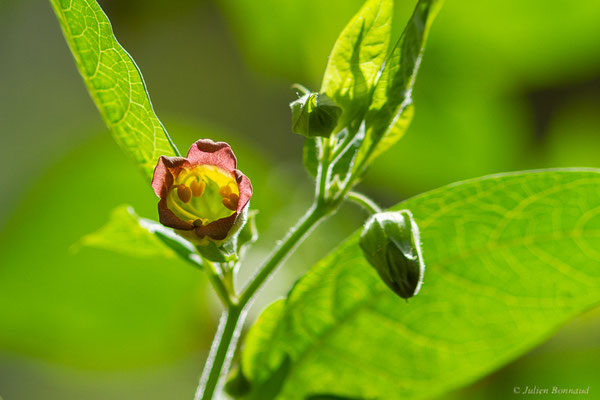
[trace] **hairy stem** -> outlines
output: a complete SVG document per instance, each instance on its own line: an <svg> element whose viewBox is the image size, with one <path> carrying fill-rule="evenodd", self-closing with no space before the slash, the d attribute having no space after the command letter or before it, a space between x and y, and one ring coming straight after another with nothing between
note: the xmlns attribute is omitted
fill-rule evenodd
<svg viewBox="0 0 600 400"><path fill-rule="evenodd" d="M370 213L374 214L382 212L382 210L373 200L362 194L357 192L349 191L346 197L347 199L354 202L358 204Z"/></svg>
<svg viewBox="0 0 600 400"><path fill-rule="evenodd" d="M205 366L201 380L194 400L211 400L216 390L220 390L224 376L228 370L237 345L237 340L246 315L246 310L254 296L275 270L306 236L313 227L328 214L327 209L318 205L313 205L297 224L284 238L250 281L241 294L237 303L230 303L227 311L222 318L219 328L212 345L211 352Z"/></svg>
<svg viewBox="0 0 600 400"><path fill-rule="evenodd" d="M295 248L305 237L312 228L327 214L326 210L315 204L302 218L295 227L290 230L271 255L251 280L240 296L239 305L243 307L248 304L255 294L280 264Z"/></svg>
<svg viewBox="0 0 600 400"><path fill-rule="evenodd" d="M224 312L221 318L217 332L213 340L210 353L205 365L201 379L194 398L196 400L208 400L212 399L215 392L221 390L222 381L230 366L240 333L246 314L245 310L238 306L230 306L228 311Z"/></svg>
<svg viewBox="0 0 600 400"><path fill-rule="evenodd" d="M226 281L222 277L222 276L216 269L215 264L206 259L202 261L206 268L205 269L208 278L215 291L221 300L224 306L229 309L236 304L235 294L229 290L226 285Z"/></svg>

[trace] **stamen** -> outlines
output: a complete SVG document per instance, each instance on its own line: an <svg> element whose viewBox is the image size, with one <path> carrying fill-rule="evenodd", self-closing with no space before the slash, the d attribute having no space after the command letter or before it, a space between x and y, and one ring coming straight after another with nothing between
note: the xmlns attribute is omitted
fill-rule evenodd
<svg viewBox="0 0 600 400"><path fill-rule="evenodd" d="M192 196L192 190L188 187L184 185L179 185L177 188L177 194L179 198L183 203L187 203L191 200Z"/></svg>
<svg viewBox="0 0 600 400"><path fill-rule="evenodd" d="M230 189L229 185L228 185L221 187L219 190L220 195L225 198L229 196L232 192L231 187Z"/></svg>
<svg viewBox="0 0 600 400"><path fill-rule="evenodd" d="M223 198L222 202L224 206L233 211L236 211L239 200L239 196L234 193L232 193L225 197Z"/></svg>
<svg viewBox="0 0 600 400"><path fill-rule="evenodd" d="M190 184L191 190L194 197L201 197L204 192L206 185L204 181L196 182L198 181L192 181Z"/></svg>

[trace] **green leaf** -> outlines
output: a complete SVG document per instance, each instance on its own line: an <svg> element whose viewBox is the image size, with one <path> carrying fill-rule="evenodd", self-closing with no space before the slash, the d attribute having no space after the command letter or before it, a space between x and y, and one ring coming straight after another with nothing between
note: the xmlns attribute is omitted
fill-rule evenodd
<svg viewBox="0 0 600 400"><path fill-rule="evenodd" d="M413 115L411 94L421 60L430 27L442 4L442 0L420 0L417 4L413 14L407 24L405 30L386 59L380 76L376 84L369 111L366 116L368 152L370 161L395 143L401 138L408 127Z"/></svg>
<svg viewBox="0 0 600 400"><path fill-rule="evenodd" d="M353 17L340 34L333 48L325 71L321 88L321 92L326 94L345 111L341 118L343 127L358 117L362 118L362 114L368 106L370 94L389 49L391 30L391 22L393 11L393 0L367 0L357 14Z"/></svg>
<svg viewBox="0 0 600 400"><path fill-rule="evenodd" d="M140 71L131 57L117 41L113 34L109 20L95 0L50 0L59 21L65 37L75 59L78 68L88 88L90 94L117 143L138 163L147 177L151 178L156 163L160 155L171 156L178 155L178 151L161 123L155 114Z"/></svg>
<svg viewBox="0 0 600 400"><path fill-rule="evenodd" d="M506 363L541 342L569 319L600 303L600 169L539 171L499 175L453 184L405 201L392 209L410 209L420 227L427 272L421 292L407 303L390 292L362 256L357 233L314 267L296 284L286 299L266 309L248 335L242 357L242 369L253 385L267 378L287 356L292 364L279 398L293 400L323 393L342 396L387 399L419 399L432 397L473 381Z"/></svg>
<svg viewBox="0 0 600 400"><path fill-rule="evenodd" d="M105 225L95 232L85 235L75 247L84 246L98 248L112 251L130 256L145 257L159 257L174 258L175 254L160 241L148 228L152 229L150 224L136 215L132 207L128 205L121 205L112 211L109 221Z"/></svg>
<svg viewBox="0 0 600 400"><path fill-rule="evenodd" d="M95 232L84 236L76 246L88 246L112 251L130 256L143 257L159 257L172 258L176 255L200 268L202 261L196 253L194 245L168 228L155 221L139 217L130 205L121 205L113 210L107 224Z"/></svg>

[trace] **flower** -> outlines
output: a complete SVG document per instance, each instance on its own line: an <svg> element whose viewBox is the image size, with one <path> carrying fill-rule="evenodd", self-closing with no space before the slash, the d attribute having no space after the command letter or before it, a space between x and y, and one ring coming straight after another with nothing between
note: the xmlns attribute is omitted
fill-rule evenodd
<svg viewBox="0 0 600 400"><path fill-rule="evenodd" d="M243 223L242 216L252 195L252 187L250 181L237 167L237 160L229 145L224 142L215 142L209 139L200 139L191 146L186 158L161 156L154 171L152 186L160 200L158 204L159 220L164 225L175 229L183 236L200 245L205 245L211 242L221 243L229 239Z"/></svg>

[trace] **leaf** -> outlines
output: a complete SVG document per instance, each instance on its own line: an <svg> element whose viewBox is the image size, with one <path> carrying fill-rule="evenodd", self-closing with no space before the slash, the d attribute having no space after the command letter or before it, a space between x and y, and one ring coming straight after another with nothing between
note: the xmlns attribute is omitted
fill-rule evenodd
<svg viewBox="0 0 600 400"><path fill-rule="evenodd" d="M178 151L161 123L155 114L140 71L131 57L117 41L113 34L109 20L95 0L50 0L59 21L65 37L75 59L78 68L88 88L90 94L117 143L138 163L147 177L151 178L156 162L161 155L170 156L178 155Z"/></svg>
<svg viewBox="0 0 600 400"><path fill-rule="evenodd" d="M421 60L430 27L442 4L442 0L420 0L417 4L412 16L408 22L405 30L385 61L381 74L376 84L369 111L366 116L368 152L367 163L396 143L403 136L411 121L413 114L411 94Z"/></svg>
<svg viewBox="0 0 600 400"><path fill-rule="evenodd" d="M201 258L197 255L195 247L192 243L177 234L172 230L155 221L139 217L130 205L121 205L113 210L108 223L97 231L83 237L77 245L99 248L131 256L144 257L159 257L172 258L176 255L198 267L202 264Z"/></svg>
<svg viewBox="0 0 600 400"><path fill-rule="evenodd" d="M432 397L466 384L499 367L541 342L569 319L600 303L600 169L539 171L497 175L453 184L405 201L392 209L410 209L420 227L424 258L427 268L421 293L407 303L392 294L360 254L357 233L310 270L293 288L286 300L266 309L248 335L242 358L242 368L253 384L267 377L286 356L292 361L280 398L293 400L323 393L342 396L387 399L419 399Z"/></svg>
<svg viewBox="0 0 600 400"><path fill-rule="evenodd" d="M131 206L127 205L121 205L113 210L108 223L95 232L85 235L75 247L84 246L93 247L112 251L130 256L147 257L157 257L174 258L175 254L160 241L152 232L151 224L145 220L139 218Z"/></svg>
<svg viewBox="0 0 600 400"><path fill-rule="evenodd" d="M321 88L321 92L326 94L345 110L341 117L342 127L354 120L357 116L361 118L369 103L370 92L375 83L379 71L388 52L391 32L391 22L393 11L393 0L367 0L357 14L353 17L340 34L333 48L325 71Z"/></svg>

